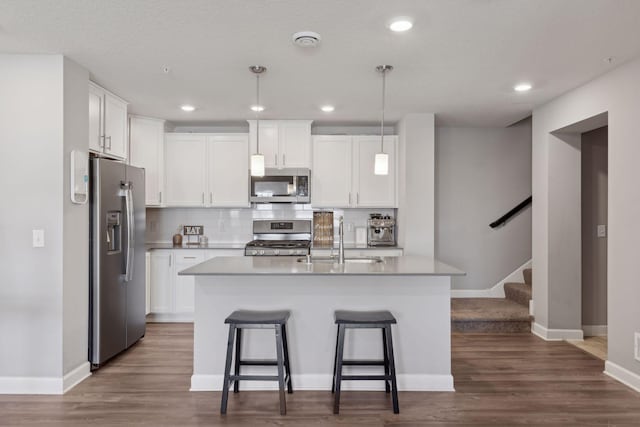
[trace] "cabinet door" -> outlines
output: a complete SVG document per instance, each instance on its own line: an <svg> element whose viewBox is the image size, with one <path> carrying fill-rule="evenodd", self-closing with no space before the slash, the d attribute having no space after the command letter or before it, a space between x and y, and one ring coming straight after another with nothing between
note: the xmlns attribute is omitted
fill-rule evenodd
<svg viewBox="0 0 640 427"><path fill-rule="evenodd" d="M206 175L206 136L189 134L167 134L165 138L165 176L166 206L203 206L205 201Z"/></svg>
<svg viewBox="0 0 640 427"><path fill-rule="evenodd" d="M108 93L105 93L104 108L105 106L105 125L105 146L104 153L120 159L126 159L127 155L127 104L121 100Z"/></svg>
<svg viewBox="0 0 640 427"><path fill-rule="evenodd" d="M375 154L380 152L380 137L370 136L359 136L354 138L354 151L356 159L354 166L354 178L355 202L357 207L385 207L392 208L396 206L396 136L385 136L384 141L384 152L389 155L389 171L388 175L374 175L374 168Z"/></svg>
<svg viewBox="0 0 640 427"><path fill-rule="evenodd" d="M352 184L352 149L351 136L315 136L313 140L313 159L311 187L311 204L315 207L350 207L353 197L351 188Z"/></svg>
<svg viewBox="0 0 640 427"><path fill-rule="evenodd" d="M140 167L145 169L145 184L146 206L160 206L162 203L162 198L164 175L163 165L164 161L164 121L139 117L130 117L130 152L129 163L133 166Z"/></svg>
<svg viewBox="0 0 640 427"><path fill-rule="evenodd" d="M208 137L208 193L206 202L209 206L222 207L249 207L249 144L247 135L216 135Z"/></svg>
<svg viewBox="0 0 640 427"><path fill-rule="evenodd" d="M179 313L194 313L194 298L195 276L180 276L176 274L185 269L204 261L204 252L197 250L181 250L175 252L175 256L176 260L175 265L175 303L174 312Z"/></svg>
<svg viewBox="0 0 640 427"><path fill-rule="evenodd" d="M168 313L172 311L173 289L173 281L174 275L173 271L172 252L165 250L156 250L151 252L150 257L150 311L153 313Z"/></svg>
<svg viewBox="0 0 640 427"><path fill-rule="evenodd" d="M259 123L259 130L260 134L259 143L259 152L265 156L265 167L269 168L282 167L281 162L279 159L279 148L278 121L262 120ZM249 120L250 128L251 154L257 153L256 130L256 120Z"/></svg>
<svg viewBox="0 0 640 427"><path fill-rule="evenodd" d="M310 163L311 130L311 121L280 121L279 131L279 143L280 159L279 164L285 167L310 168Z"/></svg>
<svg viewBox="0 0 640 427"><path fill-rule="evenodd" d="M101 152L103 148L103 113L104 91L92 85L89 85L89 149L96 152Z"/></svg>

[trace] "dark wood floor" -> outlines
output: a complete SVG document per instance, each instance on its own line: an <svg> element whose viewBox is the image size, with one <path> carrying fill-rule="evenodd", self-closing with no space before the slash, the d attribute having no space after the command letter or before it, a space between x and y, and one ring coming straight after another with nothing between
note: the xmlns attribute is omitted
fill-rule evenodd
<svg viewBox="0 0 640 427"><path fill-rule="evenodd" d="M278 416L277 392L245 392L230 396L228 416L222 417L218 414L220 393L214 392L189 392L192 356L192 327L188 324L149 324L146 338L128 352L110 363L64 396L0 396L0 425L158 425L293 426L406 426L435 425L512 426L517 424L590 426L601 425L640 425L640 395L602 374L604 362L564 342L545 342L529 334L503 335L469 335L457 334L453 336L453 369L456 393L432 393L400 392L400 415L391 413L389 396L379 392L344 392L339 416L332 415L331 396L329 392L296 392L288 397L288 416Z"/></svg>

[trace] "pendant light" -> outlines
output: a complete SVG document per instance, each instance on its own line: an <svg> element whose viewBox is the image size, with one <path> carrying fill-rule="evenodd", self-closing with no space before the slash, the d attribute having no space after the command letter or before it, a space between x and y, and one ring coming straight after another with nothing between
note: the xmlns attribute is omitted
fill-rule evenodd
<svg viewBox="0 0 640 427"><path fill-rule="evenodd" d="M384 124L385 102L386 76L386 73L394 69L392 65L380 65L375 68L378 72L382 73L382 107L380 131L381 148L379 153L375 154L374 173L376 175L388 175L389 171L389 156L384 151Z"/></svg>
<svg viewBox="0 0 640 427"><path fill-rule="evenodd" d="M249 68L251 72L255 74L256 78L256 107L254 111L256 112L256 153L251 155L250 170L251 176L263 177L265 173L265 162L264 155L260 153L259 140L260 131L259 130L259 123L260 101L259 95L260 83L259 81L260 75L266 71L266 67L262 66L250 66Z"/></svg>

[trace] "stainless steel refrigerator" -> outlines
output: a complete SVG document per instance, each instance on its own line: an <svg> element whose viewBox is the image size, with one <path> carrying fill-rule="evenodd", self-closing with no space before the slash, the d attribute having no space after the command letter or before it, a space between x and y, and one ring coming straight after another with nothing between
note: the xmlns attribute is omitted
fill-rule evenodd
<svg viewBox="0 0 640 427"><path fill-rule="evenodd" d="M145 180L144 169L132 167L119 162L93 157L90 162L90 243L89 360L94 370L109 359L131 346L145 335L145 310L146 306L145 289Z"/></svg>

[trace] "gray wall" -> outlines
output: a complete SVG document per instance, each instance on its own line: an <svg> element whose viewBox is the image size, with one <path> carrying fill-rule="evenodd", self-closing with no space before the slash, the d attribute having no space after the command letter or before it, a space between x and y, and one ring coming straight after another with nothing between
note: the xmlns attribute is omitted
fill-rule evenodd
<svg viewBox="0 0 640 427"><path fill-rule="evenodd" d="M581 190L582 220L582 325L607 325L607 239L597 237L597 225L607 223L608 176L608 127L603 127L581 135L581 164L582 186Z"/></svg>
<svg viewBox="0 0 640 427"><path fill-rule="evenodd" d="M488 225L531 195L531 120L527 119L507 128L460 128L436 127L436 258L467 272L466 276L453 279L453 289L486 289L495 285L531 258L531 207L527 208L504 226L493 230Z"/></svg>
<svg viewBox="0 0 640 427"><path fill-rule="evenodd" d="M70 155L72 150L88 151L88 72L77 64L65 58L63 63L64 79L64 143L62 155L64 177L63 190L63 327L63 375L68 373L87 361L88 335L88 293L89 257L88 253L89 231L89 204L81 205L73 204L70 199Z"/></svg>
<svg viewBox="0 0 640 427"><path fill-rule="evenodd" d="M62 262L63 231L62 226L63 177L62 173L63 113L62 56L48 56L0 55L0 180L3 184L3 202L0 211L0 259L2 275L0 290L0 376L37 377L60 377L62 373ZM34 228L44 229L46 247L33 249L31 235Z"/></svg>
<svg viewBox="0 0 640 427"><path fill-rule="evenodd" d="M31 384L49 384L52 379L61 380L64 374L87 362L87 253L88 231L86 206L72 206L69 201L68 156L72 148L87 150L88 121L87 102L88 73L60 55L0 55L0 180L3 184L3 202L0 206L0 270L2 274L0 286L0 386L3 379L20 377ZM45 248L32 248L32 229L43 229L45 233ZM32 379L41 379L42 383L28 382Z"/></svg>

